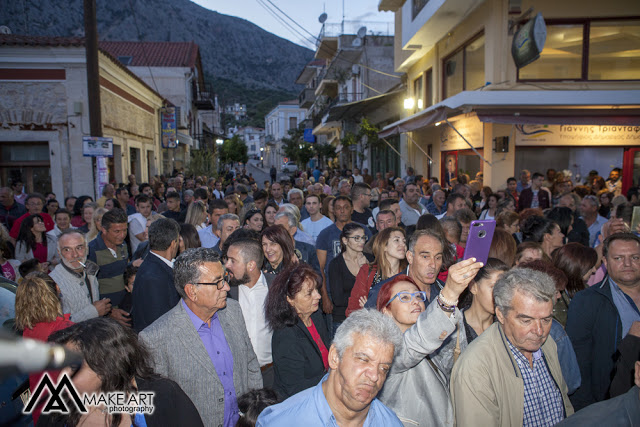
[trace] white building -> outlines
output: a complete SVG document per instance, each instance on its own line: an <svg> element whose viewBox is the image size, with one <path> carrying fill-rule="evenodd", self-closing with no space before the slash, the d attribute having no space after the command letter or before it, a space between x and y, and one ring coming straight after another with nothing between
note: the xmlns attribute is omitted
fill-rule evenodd
<svg viewBox="0 0 640 427"><path fill-rule="evenodd" d="M299 107L299 103L297 99L281 102L271 111L265 117L265 140L264 161L265 167L275 166L279 169L283 162L284 157L284 153L282 149L282 138L288 137L288 130L297 128L301 122L305 120L307 109Z"/></svg>
<svg viewBox="0 0 640 427"><path fill-rule="evenodd" d="M165 170L182 169L188 163L190 150L203 148L207 145L212 146L214 139L213 134L219 134L221 129L215 129L215 123L221 123L218 117L220 112L215 106L215 97L210 86L205 83L198 45L193 42L140 42L102 41L99 46L110 53L175 106L178 135L178 147L174 149L165 148L162 152L162 160Z"/></svg>
<svg viewBox="0 0 640 427"><path fill-rule="evenodd" d="M90 136L86 57L83 38L37 37L0 34L0 185L5 186L9 180L19 178L24 181L28 192L40 192L53 191L61 203L66 196L96 195L94 159L83 155L83 136ZM162 172L160 159L159 110L165 101L158 93L104 50L99 51L99 70L102 130L103 136L113 139L113 156L107 160L108 182L126 182L127 174L134 173L140 182L148 182L149 178Z"/></svg>

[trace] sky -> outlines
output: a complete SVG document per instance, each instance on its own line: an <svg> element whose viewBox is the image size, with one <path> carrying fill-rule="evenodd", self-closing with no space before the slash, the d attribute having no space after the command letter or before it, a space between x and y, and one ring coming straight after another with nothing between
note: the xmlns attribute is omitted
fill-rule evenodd
<svg viewBox="0 0 640 427"><path fill-rule="evenodd" d="M315 37L319 34L322 26L317 19L324 12L328 14L327 24L340 24L342 20L344 3L344 20L356 22L345 26L345 33L353 33L364 24L371 31L384 32L389 31L389 35L393 35L393 24L394 14L390 12L378 12L377 7L379 0L192 0L196 3L208 9L227 15L239 17L247 20L274 34L298 44L315 50L315 45L308 40L312 36L282 15L269 1L279 8ZM277 14L298 32L292 30L276 19L272 14ZM349 31L347 27L354 27L354 31ZM272 12L267 11L265 7L269 7Z"/></svg>

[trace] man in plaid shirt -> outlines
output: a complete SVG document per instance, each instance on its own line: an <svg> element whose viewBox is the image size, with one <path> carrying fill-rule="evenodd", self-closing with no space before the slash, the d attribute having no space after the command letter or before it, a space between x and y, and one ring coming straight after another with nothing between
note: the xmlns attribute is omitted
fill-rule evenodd
<svg viewBox="0 0 640 427"><path fill-rule="evenodd" d="M573 413L558 359L557 348L553 339L547 339L551 329L555 289L554 281L547 274L524 268L515 268L505 273L496 283L493 291L498 321L486 330L463 351L452 372L451 391L457 425L526 426L553 426Z"/></svg>

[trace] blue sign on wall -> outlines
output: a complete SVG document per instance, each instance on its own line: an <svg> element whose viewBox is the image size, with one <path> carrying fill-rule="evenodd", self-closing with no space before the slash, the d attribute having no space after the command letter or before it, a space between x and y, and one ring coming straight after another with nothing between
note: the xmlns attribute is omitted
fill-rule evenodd
<svg viewBox="0 0 640 427"><path fill-rule="evenodd" d="M307 129L304 129L304 134L303 138L305 142L314 143L316 142L316 139L312 132L313 129L309 128L305 128Z"/></svg>

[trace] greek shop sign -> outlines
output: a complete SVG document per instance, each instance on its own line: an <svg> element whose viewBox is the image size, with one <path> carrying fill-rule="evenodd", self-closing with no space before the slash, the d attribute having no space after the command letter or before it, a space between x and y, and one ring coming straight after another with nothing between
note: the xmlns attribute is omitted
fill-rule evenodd
<svg viewBox="0 0 640 427"><path fill-rule="evenodd" d="M615 146L640 145L640 126L584 125L516 125L516 145L527 146L535 145L548 146L564 146L568 145L583 146Z"/></svg>

